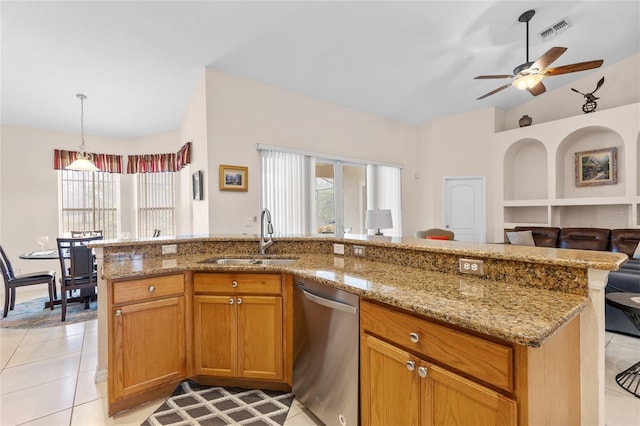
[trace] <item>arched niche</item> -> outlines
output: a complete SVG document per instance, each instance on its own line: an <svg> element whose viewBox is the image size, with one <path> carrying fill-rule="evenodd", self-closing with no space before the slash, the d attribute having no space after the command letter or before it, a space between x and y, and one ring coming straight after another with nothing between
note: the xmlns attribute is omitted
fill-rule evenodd
<svg viewBox="0 0 640 426"><path fill-rule="evenodd" d="M610 128L598 126L593 126L576 130L565 137L560 144L556 152L556 198L583 198L606 197L625 196L624 170L625 150L624 142L620 134ZM597 186L576 186L576 153L593 150L603 149L617 147L617 183Z"/></svg>
<svg viewBox="0 0 640 426"><path fill-rule="evenodd" d="M547 150L543 143L535 139L528 138L513 143L506 151L503 162L504 200L531 200L544 199L548 198Z"/></svg>

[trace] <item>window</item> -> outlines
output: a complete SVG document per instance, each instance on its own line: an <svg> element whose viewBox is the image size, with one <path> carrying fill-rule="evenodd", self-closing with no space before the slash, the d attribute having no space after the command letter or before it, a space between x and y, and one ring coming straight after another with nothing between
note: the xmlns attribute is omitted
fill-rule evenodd
<svg viewBox="0 0 640 426"><path fill-rule="evenodd" d="M105 239L116 238L118 234L119 202L119 195L120 175L115 173L73 171L61 169L59 173L61 214L60 215L60 235L70 235L71 231L102 230Z"/></svg>
<svg viewBox="0 0 640 426"><path fill-rule="evenodd" d="M139 238L143 238L156 236L158 229L161 236L174 236L176 224L175 215L175 197L174 176L174 172L159 172L157 173L140 173L136 174L137 225L137 234Z"/></svg>
<svg viewBox="0 0 640 426"><path fill-rule="evenodd" d="M271 209L272 221L276 233L295 234L340 234L344 233L367 234L364 223L366 209L392 209L393 230L387 231L385 235L402 236L400 167L374 164L361 160L348 159L317 154L294 152L285 148L281 151L274 147L259 146L262 170L262 206Z"/></svg>

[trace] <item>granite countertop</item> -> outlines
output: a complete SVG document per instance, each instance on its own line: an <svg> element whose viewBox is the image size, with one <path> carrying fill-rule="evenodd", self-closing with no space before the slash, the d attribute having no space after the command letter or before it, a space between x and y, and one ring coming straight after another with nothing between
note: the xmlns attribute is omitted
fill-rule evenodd
<svg viewBox="0 0 640 426"><path fill-rule="evenodd" d="M103 275L105 279L120 279L146 275L186 271L285 272L301 277L314 279L325 284L357 294L364 298L377 301L518 344L538 348L563 325L579 314L590 301L584 296L477 278L472 276L429 271L404 266L325 254L296 254L297 262L287 265L219 265L199 262L212 256L205 254L187 256L163 257L122 257L105 261ZM227 253L224 257L236 257Z"/></svg>

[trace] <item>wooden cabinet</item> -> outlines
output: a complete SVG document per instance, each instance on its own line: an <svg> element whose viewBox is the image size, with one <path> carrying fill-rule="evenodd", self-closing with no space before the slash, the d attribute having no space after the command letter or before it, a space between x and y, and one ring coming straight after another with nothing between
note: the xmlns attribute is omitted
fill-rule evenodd
<svg viewBox="0 0 640 426"><path fill-rule="evenodd" d="M186 377L186 364L185 287L183 274L171 275L109 283L110 294L109 301L109 412L113 413L151 399L155 396L154 390L164 391Z"/></svg>
<svg viewBox="0 0 640 426"><path fill-rule="evenodd" d="M465 424L504 425L517 424L516 400L479 382L508 389L513 386L513 351L509 346L477 337L373 304L361 302L361 416L363 425L386 425L390 424L425 425ZM477 380L454 373L454 369L461 372L476 372L483 378Z"/></svg>
<svg viewBox="0 0 640 426"><path fill-rule="evenodd" d="M207 376L274 381L284 381L291 375L285 373L285 334L282 274L226 273L194 273L194 341L195 373L201 376Z"/></svg>

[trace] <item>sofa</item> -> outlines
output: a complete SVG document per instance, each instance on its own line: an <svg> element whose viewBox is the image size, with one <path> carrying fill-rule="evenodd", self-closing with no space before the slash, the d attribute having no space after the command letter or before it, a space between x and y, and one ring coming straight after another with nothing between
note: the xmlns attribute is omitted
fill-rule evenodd
<svg viewBox="0 0 640 426"><path fill-rule="evenodd" d="M640 293L640 258L633 258L640 242L640 229L569 228L521 226L513 228L513 232L531 231L531 235L535 246L618 252L626 254L630 259L617 271L610 272L605 293L616 292L629 292ZM621 311L606 304L605 309L605 327L607 331L640 337L640 332Z"/></svg>

